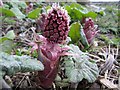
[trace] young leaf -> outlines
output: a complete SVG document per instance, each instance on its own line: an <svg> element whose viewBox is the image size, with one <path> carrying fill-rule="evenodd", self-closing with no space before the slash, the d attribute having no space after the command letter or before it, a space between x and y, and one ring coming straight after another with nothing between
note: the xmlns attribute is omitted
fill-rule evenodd
<svg viewBox="0 0 120 90"><path fill-rule="evenodd" d="M76 23L73 23L70 27L69 35L73 43L76 43L80 38L80 24L78 22L74 22Z"/></svg>
<svg viewBox="0 0 120 90"><path fill-rule="evenodd" d="M0 45L2 43L6 40L8 40L8 38L6 37L0 37Z"/></svg>
<svg viewBox="0 0 120 90"><path fill-rule="evenodd" d="M0 13L1 13L6 16L8 17L12 17L16 15L10 10L5 8L0 7Z"/></svg>
<svg viewBox="0 0 120 90"><path fill-rule="evenodd" d="M88 80L89 83L90 81L90 83L95 81L97 78L99 73L98 68L95 62L91 62L89 59L89 58L84 52L80 51L79 47L72 44L68 45L71 47L71 50L67 52L74 54L73 56L66 56L61 58L64 60L63 62L65 66L65 75L68 77L69 81L69 82L73 83L77 83L81 81L83 78ZM72 64L71 62L72 60Z"/></svg>
<svg viewBox="0 0 120 90"><path fill-rule="evenodd" d="M89 47L89 44L87 40L81 25L77 22L76 22L74 23L70 26L70 28L69 35L73 43L75 43L79 41L80 39L81 41L81 42L84 46L85 48Z"/></svg>
<svg viewBox="0 0 120 90"><path fill-rule="evenodd" d="M12 40L15 38L15 34L13 30L9 31L4 37L5 37Z"/></svg>
<svg viewBox="0 0 120 90"><path fill-rule="evenodd" d="M74 19L75 19L78 20L76 19L81 20L83 18L84 12L83 11L76 8L73 8L74 15L75 15Z"/></svg>
<svg viewBox="0 0 120 90"><path fill-rule="evenodd" d="M85 48L88 48L89 46L89 44L84 32L82 28L82 27L81 25L80 34L80 39Z"/></svg>
<svg viewBox="0 0 120 90"><path fill-rule="evenodd" d="M11 52L15 45L13 41L11 40L7 40L9 39L6 40L1 43L0 44L0 51L6 52L7 53L11 53Z"/></svg>
<svg viewBox="0 0 120 90"><path fill-rule="evenodd" d="M72 8L75 8L83 10L86 9L86 8L81 5L77 3L73 3L69 6Z"/></svg>
<svg viewBox="0 0 120 90"><path fill-rule="evenodd" d="M71 7L67 5L66 4L65 8L69 14L71 11Z"/></svg>
<svg viewBox="0 0 120 90"><path fill-rule="evenodd" d="M18 8L19 6L24 9L27 7L26 3L23 1L15 0L11 0L10 5L11 3L12 7Z"/></svg>
<svg viewBox="0 0 120 90"><path fill-rule="evenodd" d="M10 17L6 17L3 22L8 24L9 25L13 25L17 22L12 18Z"/></svg>
<svg viewBox="0 0 120 90"><path fill-rule="evenodd" d="M77 3L72 3L72 4L68 6L67 4L65 7L65 8L68 12L68 13L70 16L72 21L76 21L81 20L86 17L96 18L97 16L98 15L94 12L89 10L85 7Z"/></svg>
<svg viewBox="0 0 120 90"><path fill-rule="evenodd" d="M89 12L85 14L85 18L86 17L96 18L97 16L97 14L95 12L91 11L89 11Z"/></svg>
<svg viewBox="0 0 120 90"><path fill-rule="evenodd" d="M73 6L70 6L66 5L65 8L68 12L69 16L70 14L71 19L76 20L77 21L82 19L83 17L84 11L83 11L80 9ZM73 16L73 14L74 14L74 15Z"/></svg>
<svg viewBox="0 0 120 90"><path fill-rule="evenodd" d="M37 19L39 17L41 10L41 8L38 8L34 10L29 13L28 13L27 17L33 19Z"/></svg>
<svg viewBox="0 0 120 90"><path fill-rule="evenodd" d="M10 53L15 45L12 40L15 38L15 35L13 30L9 31L5 36L1 37L0 38L0 50L7 53Z"/></svg>
<svg viewBox="0 0 120 90"><path fill-rule="evenodd" d="M26 17L25 16L19 9L20 8L15 8L15 7L11 9L12 12L13 10L13 12L18 19L22 19Z"/></svg>

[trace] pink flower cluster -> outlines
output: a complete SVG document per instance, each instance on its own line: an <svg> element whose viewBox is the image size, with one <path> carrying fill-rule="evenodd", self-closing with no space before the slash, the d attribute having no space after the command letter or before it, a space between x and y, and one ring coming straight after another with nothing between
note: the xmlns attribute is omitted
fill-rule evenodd
<svg viewBox="0 0 120 90"><path fill-rule="evenodd" d="M84 22L84 28L83 26L84 32L85 34L89 44L92 43L92 42L98 31L98 26L96 25L94 25L94 21L90 18L86 18Z"/></svg>
<svg viewBox="0 0 120 90"><path fill-rule="evenodd" d="M68 34L69 28L69 22L70 20L68 14L66 10L60 7L56 4L54 4L50 10L49 10L47 14L42 14L38 22L39 25L41 29L42 33L43 36L47 38L48 41L55 43L62 43L64 39L65 41L66 39Z"/></svg>

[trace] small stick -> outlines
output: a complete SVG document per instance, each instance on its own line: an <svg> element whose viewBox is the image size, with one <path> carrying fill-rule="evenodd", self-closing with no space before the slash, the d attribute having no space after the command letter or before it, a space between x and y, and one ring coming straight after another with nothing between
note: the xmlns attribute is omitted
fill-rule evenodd
<svg viewBox="0 0 120 90"><path fill-rule="evenodd" d="M92 54L86 53L86 54L90 56L98 59L104 62L105 62L105 60L100 58L101 57L96 56Z"/></svg>

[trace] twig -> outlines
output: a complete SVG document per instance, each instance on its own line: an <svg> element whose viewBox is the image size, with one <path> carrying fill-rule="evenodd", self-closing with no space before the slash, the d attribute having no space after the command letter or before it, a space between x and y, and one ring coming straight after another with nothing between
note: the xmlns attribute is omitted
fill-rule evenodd
<svg viewBox="0 0 120 90"><path fill-rule="evenodd" d="M114 90L118 89L117 85L114 84L110 81L104 78L100 78L102 79L99 79L100 83L105 86L109 89L116 89Z"/></svg>
<svg viewBox="0 0 120 90"><path fill-rule="evenodd" d="M56 87L54 82L53 85L53 90L56 90Z"/></svg>
<svg viewBox="0 0 120 90"><path fill-rule="evenodd" d="M15 90L17 90L17 89L21 84L25 78L27 76L25 75L21 80L17 86L16 86Z"/></svg>
<svg viewBox="0 0 120 90"><path fill-rule="evenodd" d="M32 85L30 81L29 76L26 76L26 78L28 82L30 85L31 87Z"/></svg>
<svg viewBox="0 0 120 90"><path fill-rule="evenodd" d="M117 47L115 59L116 61L118 54L119 48L118 44Z"/></svg>
<svg viewBox="0 0 120 90"><path fill-rule="evenodd" d="M118 80L118 77L116 76L111 76L113 75L109 76L108 75L107 79L113 79Z"/></svg>
<svg viewBox="0 0 120 90"><path fill-rule="evenodd" d="M97 58L97 59L102 61L105 62L105 60L100 58L101 57L96 56L92 54L86 53L88 55L92 57Z"/></svg>

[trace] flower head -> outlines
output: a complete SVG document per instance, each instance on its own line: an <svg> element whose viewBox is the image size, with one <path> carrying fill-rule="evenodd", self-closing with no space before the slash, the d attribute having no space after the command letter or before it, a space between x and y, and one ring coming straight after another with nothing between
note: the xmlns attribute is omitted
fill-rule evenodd
<svg viewBox="0 0 120 90"><path fill-rule="evenodd" d="M69 29L69 25L70 19L66 10L61 7L57 4L53 4L53 7L52 5L51 9L48 10L47 14L42 14L39 20L40 23L38 23L41 29L42 33L43 36L46 37L49 42L56 43L60 43L60 44L65 40L66 40L68 33Z"/></svg>
<svg viewBox="0 0 120 90"><path fill-rule="evenodd" d="M85 34L89 44L90 44L96 35L98 31L98 26L96 25L94 25L94 21L90 18L86 18L84 22L84 28L83 26L84 32Z"/></svg>

